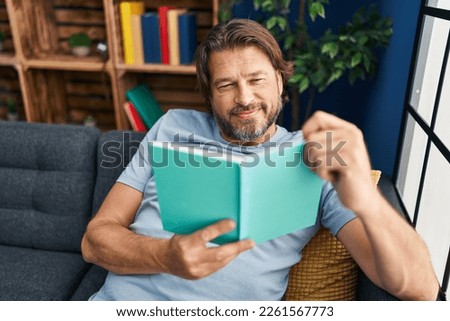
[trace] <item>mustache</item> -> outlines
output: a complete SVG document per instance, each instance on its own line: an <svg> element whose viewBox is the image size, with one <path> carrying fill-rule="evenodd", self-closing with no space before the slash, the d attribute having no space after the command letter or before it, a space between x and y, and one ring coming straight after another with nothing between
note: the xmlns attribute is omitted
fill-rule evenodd
<svg viewBox="0 0 450 321"><path fill-rule="evenodd" d="M241 105L238 105L232 108L228 113L229 115L236 114L254 109L260 109L267 110L267 104L263 103L252 103L250 104L245 106Z"/></svg>

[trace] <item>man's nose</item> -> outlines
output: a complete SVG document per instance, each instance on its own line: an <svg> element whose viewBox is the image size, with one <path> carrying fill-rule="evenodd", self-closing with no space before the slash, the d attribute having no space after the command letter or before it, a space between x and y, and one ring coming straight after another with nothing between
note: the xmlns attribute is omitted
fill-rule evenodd
<svg viewBox="0 0 450 321"><path fill-rule="evenodd" d="M253 102L254 98L254 94L252 88L247 84L240 84L238 87L238 91L236 96L235 99L235 103L240 105L242 106L246 106Z"/></svg>

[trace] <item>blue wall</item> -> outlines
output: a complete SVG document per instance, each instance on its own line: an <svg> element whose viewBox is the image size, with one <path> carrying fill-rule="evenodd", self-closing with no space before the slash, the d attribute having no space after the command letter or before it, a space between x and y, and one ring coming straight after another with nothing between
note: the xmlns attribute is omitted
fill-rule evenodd
<svg viewBox="0 0 450 321"><path fill-rule="evenodd" d="M372 3L376 3L382 16L392 17L394 32L389 47L381 52L379 59L378 73L375 77L364 81L358 80L352 87L346 79L335 82L324 93L317 95L313 109L321 109L334 114L357 125L364 133L371 158L373 167L382 170L385 175L392 176L395 164L397 145L401 123L405 93L408 77L418 15L421 0L374 0L344 1L332 0L326 7L327 18L323 20L319 18L314 24L310 24L309 29L312 35L319 37L328 28L335 30L350 19L354 12L362 6L367 6ZM234 16L254 19L258 16L252 9L252 0L244 0L234 8ZM292 1L291 11L296 14L298 8L298 1ZM302 95L302 101L306 101L307 97ZM289 115L289 105L285 113Z"/></svg>
<svg viewBox="0 0 450 321"><path fill-rule="evenodd" d="M403 108L410 65L418 16L421 2L420 0L399 0L393 1L385 0L380 3L380 8L383 15L392 17L394 24L394 33L389 47L382 56L380 61L379 74L370 93L362 125L372 162L373 167L381 170L388 175L392 175L394 170L399 133L401 125Z"/></svg>

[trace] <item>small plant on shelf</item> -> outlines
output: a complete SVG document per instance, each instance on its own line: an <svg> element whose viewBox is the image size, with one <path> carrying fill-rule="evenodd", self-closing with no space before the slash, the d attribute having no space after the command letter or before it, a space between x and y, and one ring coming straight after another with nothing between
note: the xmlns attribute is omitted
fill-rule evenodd
<svg viewBox="0 0 450 321"><path fill-rule="evenodd" d="M10 121L17 121L18 119L17 105L15 100L13 98L9 98L7 101L7 119Z"/></svg>
<svg viewBox="0 0 450 321"><path fill-rule="evenodd" d="M96 120L92 115L88 115L84 120L84 126L91 127L95 127L97 125L97 121Z"/></svg>
<svg viewBox="0 0 450 321"><path fill-rule="evenodd" d="M92 41L89 36L85 33L79 32L81 33L76 33L71 35L69 38L69 45L71 49L73 54L77 56L86 56L90 54Z"/></svg>

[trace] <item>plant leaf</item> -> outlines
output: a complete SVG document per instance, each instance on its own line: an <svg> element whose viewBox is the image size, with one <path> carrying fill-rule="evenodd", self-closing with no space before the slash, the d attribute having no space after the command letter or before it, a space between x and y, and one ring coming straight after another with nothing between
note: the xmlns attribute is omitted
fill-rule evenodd
<svg viewBox="0 0 450 321"><path fill-rule="evenodd" d="M345 63L343 61L339 60L337 61L335 61L334 66L336 68L341 70L345 69Z"/></svg>
<svg viewBox="0 0 450 321"><path fill-rule="evenodd" d="M323 4L321 2L319 7L318 5L318 15L323 18L325 19L325 9Z"/></svg>
<svg viewBox="0 0 450 321"><path fill-rule="evenodd" d="M365 79L365 75L363 69L361 68L355 68L351 70L350 69L349 76L349 81L351 85L353 85L357 78Z"/></svg>
<svg viewBox="0 0 450 321"><path fill-rule="evenodd" d="M287 22L287 20L283 17L279 16L277 20L279 28L283 31L286 30Z"/></svg>
<svg viewBox="0 0 450 321"><path fill-rule="evenodd" d="M367 42L370 39L366 36L365 35L361 36L358 40L358 44L362 46L364 46Z"/></svg>
<svg viewBox="0 0 450 321"><path fill-rule="evenodd" d="M328 80L326 84L327 86L331 84L333 82L337 80L343 75L343 71L341 70L337 70L333 72L333 73Z"/></svg>
<svg viewBox="0 0 450 321"><path fill-rule="evenodd" d="M274 27L277 23L277 18L279 17L273 16L269 18L269 19L266 23L266 27L270 30L274 28Z"/></svg>
<svg viewBox="0 0 450 321"><path fill-rule="evenodd" d="M359 52L358 52L352 57L351 62L351 68L353 68L357 66L357 65L361 63L362 58L362 54Z"/></svg>
<svg viewBox="0 0 450 321"><path fill-rule="evenodd" d="M300 82L299 85L299 92L302 93L306 91L309 87L310 86L310 82L308 78L304 77L303 77Z"/></svg>
<svg viewBox="0 0 450 321"><path fill-rule="evenodd" d="M302 78L303 78L303 74L299 73L294 74L289 80L289 83L296 84L294 83L299 83Z"/></svg>
<svg viewBox="0 0 450 321"><path fill-rule="evenodd" d="M370 71L370 66L371 68L372 62L370 56L368 54L364 54L366 55L363 55L363 61L364 67L367 73L368 72Z"/></svg>
<svg viewBox="0 0 450 321"><path fill-rule="evenodd" d="M323 45L321 49L321 53L325 54L328 53L330 57L331 58L335 58L338 53L339 47L337 43L333 42L328 42Z"/></svg>
<svg viewBox="0 0 450 321"><path fill-rule="evenodd" d="M273 11L275 9L275 5L274 1L270 0L267 0L263 1L262 5L262 9L266 11Z"/></svg>
<svg viewBox="0 0 450 321"><path fill-rule="evenodd" d="M284 44L283 46L285 50L286 50L290 49L293 45L295 41L295 39L296 39L294 35L290 34L285 38Z"/></svg>
<svg viewBox="0 0 450 321"><path fill-rule="evenodd" d="M322 17L323 18L325 18L325 9L322 3L318 2L311 2L309 6L309 14L311 18L312 22L313 20L313 23L318 15Z"/></svg>

